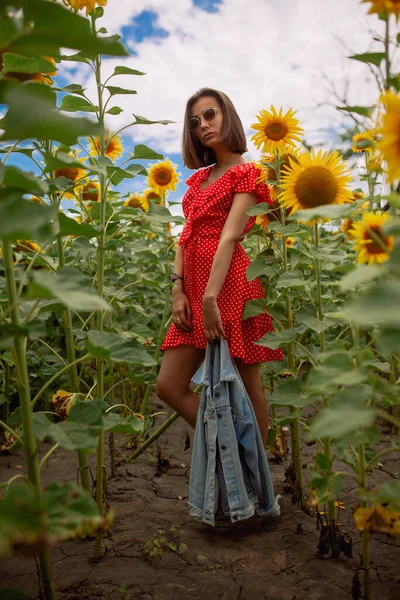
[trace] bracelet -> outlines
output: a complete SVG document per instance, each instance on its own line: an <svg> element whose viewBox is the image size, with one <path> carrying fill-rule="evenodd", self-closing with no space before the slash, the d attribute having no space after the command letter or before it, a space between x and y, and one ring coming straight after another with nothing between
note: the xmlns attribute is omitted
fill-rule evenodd
<svg viewBox="0 0 400 600"><path fill-rule="evenodd" d="M181 279L183 281L184 278L183 275L180 275L176 273L173 273L170 278L172 282L174 282L179 279Z"/></svg>

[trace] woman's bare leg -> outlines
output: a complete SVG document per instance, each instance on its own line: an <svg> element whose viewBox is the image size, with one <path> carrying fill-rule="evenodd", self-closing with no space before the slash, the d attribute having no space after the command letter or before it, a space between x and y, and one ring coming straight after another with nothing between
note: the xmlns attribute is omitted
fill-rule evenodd
<svg viewBox="0 0 400 600"><path fill-rule="evenodd" d="M189 388L191 379L196 372L204 358L205 354L205 350L200 349L185 345L180 345L174 348L170 348L165 350L161 366L156 385L156 392L159 398L165 402L177 412L195 429L197 415L199 404L199 396Z"/></svg>
<svg viewBox="0 0 400 600"><path fill-rule="evenodd" d="M268 436L268 423L269 417L268 412L268 408L261 382L258 364L245 364L240 358L234 358L242 379L252 403L259 427L264 447L266 449Z"/></svg>

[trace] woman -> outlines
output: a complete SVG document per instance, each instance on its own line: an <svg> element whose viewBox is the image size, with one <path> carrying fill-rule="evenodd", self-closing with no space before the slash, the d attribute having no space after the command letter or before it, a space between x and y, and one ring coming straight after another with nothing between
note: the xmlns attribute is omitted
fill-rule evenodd
<svg viewBox="0 0 400 600"><path fill-rule="evenodd" d="M204 359L207 342L213 342L222 336L228 341L229 347L254 408L264 445L266 447L268 432L268 411L258 368L258 363L284 359L282 349L270 350L253 342L274 329L268 312L242 320L242 311L247 300L265 297L260 280L247 281L246 270L250 261L239 241L254 225L255 217L249 218L245 210L260 202L272 203L267 185L255 183L260 172L254 164L245 162L241 155L247 151L243 126L231 101L223 92L203 87L187 101L182 146L184 162L190 169L207 168L196 171L186 182L189 187L182 201L183 211L187 221L180 237L175 256L172 297L172 323L161 348L165 352L156 386L157 395L175 410L194 428L200 399L189 387L191 379Z"/></svg>

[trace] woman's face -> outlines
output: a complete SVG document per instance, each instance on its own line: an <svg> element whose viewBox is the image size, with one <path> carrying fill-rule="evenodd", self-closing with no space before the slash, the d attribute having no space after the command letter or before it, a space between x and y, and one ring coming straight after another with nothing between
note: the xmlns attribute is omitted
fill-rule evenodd
<svg viewBox="0 0 400 600"><path fill-rule="evenodd" d="M192 106L190 112L190 117L198 117L200 122L194 132L194 134L203 145L211 148L219 144L221 140L221 133L223 122L222 108L215 97L211 96L205 96L198 99ZM217 112L213 115L211 111L209 114L212 118L207 121L203 114L205 110L215 108Z"/></svg>

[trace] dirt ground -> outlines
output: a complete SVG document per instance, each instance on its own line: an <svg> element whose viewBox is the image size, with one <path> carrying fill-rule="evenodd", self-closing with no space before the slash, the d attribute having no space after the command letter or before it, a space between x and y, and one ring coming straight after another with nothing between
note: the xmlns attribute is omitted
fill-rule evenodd
<svg viewBox="0 0 400 600"><path fill-rule="evenodd" d="M275 460L271 453L268 458L276 492L281 494L281 517L261 519L257 517L237 523L223 522L212 528L189 519L186 509L191 453L192 430L179 418L153 445L132 464L120 464L114 477L107 481L107 504L116 510L114 525L104 541L104 558L97 563L93 561L94 541L83 539L60 544L51 553L58 600L214 600L321 600L351 600L354 577L360 565L361 539L352 519L352 508L358 501L354 479L348 478L340 499L346 506L340 512L341 530L353 539L353 556L333 559L316 553L320 531L316 526L316 518L308 515L291 502L290 490L284 488L285 471L290 461L289 455L283 461ZM372 534L370 550L373 599L400 600L400 540L384 535ZM33 599L39 598L36 566L33 560L9 558L0 560L0 599L5 588L17 588ZM43 475L44 484L56 480L77 480L76 454L59 449L51 456ZM394 452L382 456L382 467L369 477L369 487L400 476L400 460ZM23 470L23 455L19 454L0 456L0 480L4 481ZM306 478L314 447L303 445L304 473ZM118 456L120 460L130 452L126 439L118 438ZM155 410L168 410L156 398L153 404ZM387 447L389 438L387 431L380 446ZM157 416L156 428L165 420L166 416ZM43 444L42 454L47 451L49 445Z"/></svg>

